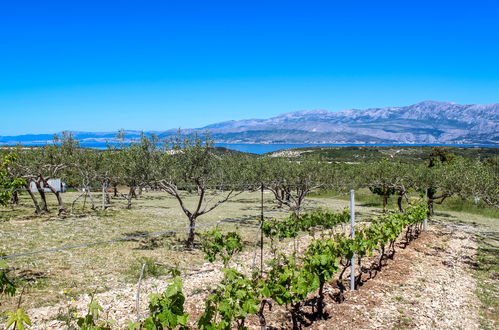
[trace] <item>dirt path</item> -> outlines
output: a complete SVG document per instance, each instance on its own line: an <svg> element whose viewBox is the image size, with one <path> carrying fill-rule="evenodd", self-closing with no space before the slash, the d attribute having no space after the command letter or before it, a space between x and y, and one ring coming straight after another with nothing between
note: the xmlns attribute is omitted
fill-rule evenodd
<svg viewBox="0 0 499 330"><path fill-rule="evenodd" d="M404 328L433 329L479 329L479 302L475 295L476 283L471 273L477 246L469 234L451 227L434 227L428 232L424 233L404 250L399 249L393 261L391 260L374 279L367 281L358 291L348 294L342 305L329 302L327 310L332 318L321 322L315 322L311 328L318 329L381 329Z"/></svg>
<svg viewBox="0 0 499 330"><path fill-rule="evenodd" d="M388 260L387 264L373 279L366 281L356 292L347 292L345 301L340 304L330 298L326 300L327 305L325 311L330 315L327 320L315 321L308 326L314 329L372 329L397 328L444 329L477 329L479 322L479 302L474 294L476 283L471 274L471 269L477 248L469 233L449 225L450 226L433 226L430 231L424 233L405 249L398 248L394 260ZM193 274L184 276L184 291L187 297L186 307L191 314L193 322L204 308L204 300L210 287L221 280L220 265L204 264ZM136 285L129 285L98 294L94 297L106 310L105 317L117 321L116 326L123 327L127 319L135 321L136 315L135 303ZM59 311L66 311L69 306L75 307L80 314L84 312L90 299L87 295L78 297L76 301L49 307L33 309L27 312L35 325L32 329L49 329L64 328L64 323L54 319ZM147 279L142 282L140 310L140 318L147 316L147 297L149 293L163 291L169 282L164 279ZM269 325L278 328L288 328L290 324L286 312L281 308L275 308L269 318ZM246 268L250 268L253 260L253 251L247 251L236 260ZM311 237L305 236L298 245L304 250ZM253 328L258 328L256 319L249 319L247 324ZM292 249L292 243L283 246L283 249ZM336 289L329 286L328 292L333 293Z"/></svg>

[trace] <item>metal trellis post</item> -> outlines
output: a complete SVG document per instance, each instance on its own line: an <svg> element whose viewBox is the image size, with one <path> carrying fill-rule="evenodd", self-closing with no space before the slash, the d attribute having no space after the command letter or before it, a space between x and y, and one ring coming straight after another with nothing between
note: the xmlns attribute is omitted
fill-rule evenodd
<svg viewBox="0 0 499 330"><path fill-rule="evenodd" d="M264 186L262 182L261 187L261 214L260 233L260 276L264 275L263 274L263 251L264 237L263 233L264 215Z"/></svg>
<svg viewBox="0 0 499 330"><path fill-rule="evenodd" d="M354 190L350 190L350 209L351 231L351 239L355 238L355 194ZM350 290L355 290L355 253L352 257L351 262L351 266L350 285Z"/></svg>

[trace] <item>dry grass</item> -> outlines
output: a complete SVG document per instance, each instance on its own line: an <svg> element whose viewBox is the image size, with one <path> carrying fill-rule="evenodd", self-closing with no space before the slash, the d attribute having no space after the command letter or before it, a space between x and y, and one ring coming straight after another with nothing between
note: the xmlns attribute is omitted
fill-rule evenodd
<svg viewBox="0 0 499 330"><path fill-rule="evenodd" d="M496 329L499 325L499 222L497 218L485 217L473 214L468 214L447 211L438 213L440 220L447 221L452 221L452 225L458 230L472 234L474 239L478 246L475 260L473 264L473 274L477 284L475 293L481 302L481 314L480 327L483 329Z"/></svg>
<svg viewBox="0 0 499 330"><path fill-rule="evenodd" d="M184 251L182 243L186 236L185 229L176 233L80 248L21 257L8 260L9 265L14 268L14 273L21 285L30 284L23 304L28 308L51 305L64 299L62 291L66 289L74 289L81 293L90 293L96 291L102 291L128 284L135 279L133 272L144 258L152 259L162 264L173 265L188 269L195 267L204 262L202 253L198 250ZM7 255L114 239L141 234L184 228L187 224L187 218L182 212L176 200L164 193L150 192L133 201L132 209L127 211L125 199L113 199L111 207L105 211L91 211L88 206L84 212L80 201L77 205L78 214L61 219L56 216L56 199L49 195L49 207L53 211L50 215L34 216L31 201L22 195L21 204L11 209L0 209L0 216L3 220L0 224L0 253ZM244 216L260 214L260 192L245 192L198 219L198 225ZM233 230L237 228L241 234L247 247L254 245L259 218L234 223L224 223L218 224L225 230ZM305 206L306 210L325 208L340 210L348 205L348 202L329 199L309 199ZM270 193L264 193L264 209L271 217L284 217L289 213L284 209L277 209ZM66 203L70 203L78 194L70 192L63 195ZM12 299L1 305L0 309L10 308L16 300ZM187 196L187 204L192 206L195 202L195 196ZM201 227L198 232L210 229L212 227ZM97 193L94 198L100 200Z"/></svg>
<svg viewBox="0 0 499 330"><path fill-rule="evenodd" d="M153 260L160 264L177 265L186 269L199 268L204 262L202 254L199 250L186 251L181 247L186 234L184 229L176 234L137 239L132 241L105 244L11 259L7 262L15 269L10 275L15 275L21 284L28 284L29 288L23 299L23 308L28 309L45 306L53 306L68 299L61 291L72 288L78 294L90 294L94 292L111 292L130 287L136 279L137 266L144 260ZM175 199L163 193L150 192L135 200L131 210L126 210L126 200L113 198L111 207L105 211L92 211L88 208L83 212L81 203L77 205L78 215L59 220L56 214L55 200L51 195L49 199L52 215L34 216L30 201L23 195L20 205L12 209L6 208L0 209L0 253L11 254L119 238L142 233L150 233L186 227L187 222ZM435 218L439 224L446 223L457 230L470 233L481 239L474 273L477 284L477 295L483 305L481 327L492 328L497 324L497 241L498 225L497 220L479 215L448 211L438 211ZM197 220L200 225L242 216L260 214L260 192L245 192ZM252 253L258 226L258 218L238 223L219 223L224 230L238 230L244 238L246 254ZM321 208L340 210L348 206L348 200L330 198L309 198L304 209L311 210ZM270 193L264 194L264 208L268 216L284 217L289 213L277 208ZM365 220L381 212L362 201L356 204L359 221ZM396 327L414 327L413 319L401 312L399 319L393 321ZM407 306L407 297L396 291L391 301L395 307L403 309ZM443 240L437 240L423 248L441 253L449 248ZM0 304L0 310L10 309L16 304L16 299L8 299ZM65 202L77 197L77 193L65 193ZM195 201L195 196L190 196L187 201L191 206ZM151 275L162 277L163 272L159 270ZM415 285L428 285L415 278ZM422 266L422 279L427 279ZM200 231L207 230L211 227L202 227ZM417 294L412 299L420 299Z"/></svg>

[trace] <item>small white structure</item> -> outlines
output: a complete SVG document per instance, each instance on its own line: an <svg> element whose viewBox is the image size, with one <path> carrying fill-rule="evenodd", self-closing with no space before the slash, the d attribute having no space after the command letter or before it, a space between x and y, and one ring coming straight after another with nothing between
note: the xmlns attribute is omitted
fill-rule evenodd
<svg viewBox="0 0 499 330"><path fill-rule="evenodd" d="M62 193L66 192L66 183L64 183L60 178L58 179L49 179L48 178L47 183L57 191ZM31 181L30 186L30 191L34 193L38 192L38 190L35 183ZM43 187L44 192L50 193L51 192L50 188L46 187L44 187L44 183L42 181L41 184L42 189Z"/></svg>

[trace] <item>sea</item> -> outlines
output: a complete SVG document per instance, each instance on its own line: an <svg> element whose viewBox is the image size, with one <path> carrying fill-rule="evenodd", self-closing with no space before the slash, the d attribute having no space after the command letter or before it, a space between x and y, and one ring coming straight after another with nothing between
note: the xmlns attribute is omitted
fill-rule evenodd
<svg viewBox="0 0 499 330"><path fill-rule="evenodd" d="M224 147L230 149L248 153L258 154L260 155L276 151L287 149L318 147L381 147L400 146L398 147L407 146L440 146L463 147L481 147L498 148L499 145L479 145L457 144L272 144L240 143L215 143L215 146L220 147ZM108 147L105 142L87 142L81 141L80 144L82 147L98 149L104 149ZM27 143L22 146L39 146L47 144L45 143ZM3 146L12 146L12 144L3 144Z"/></svg>

